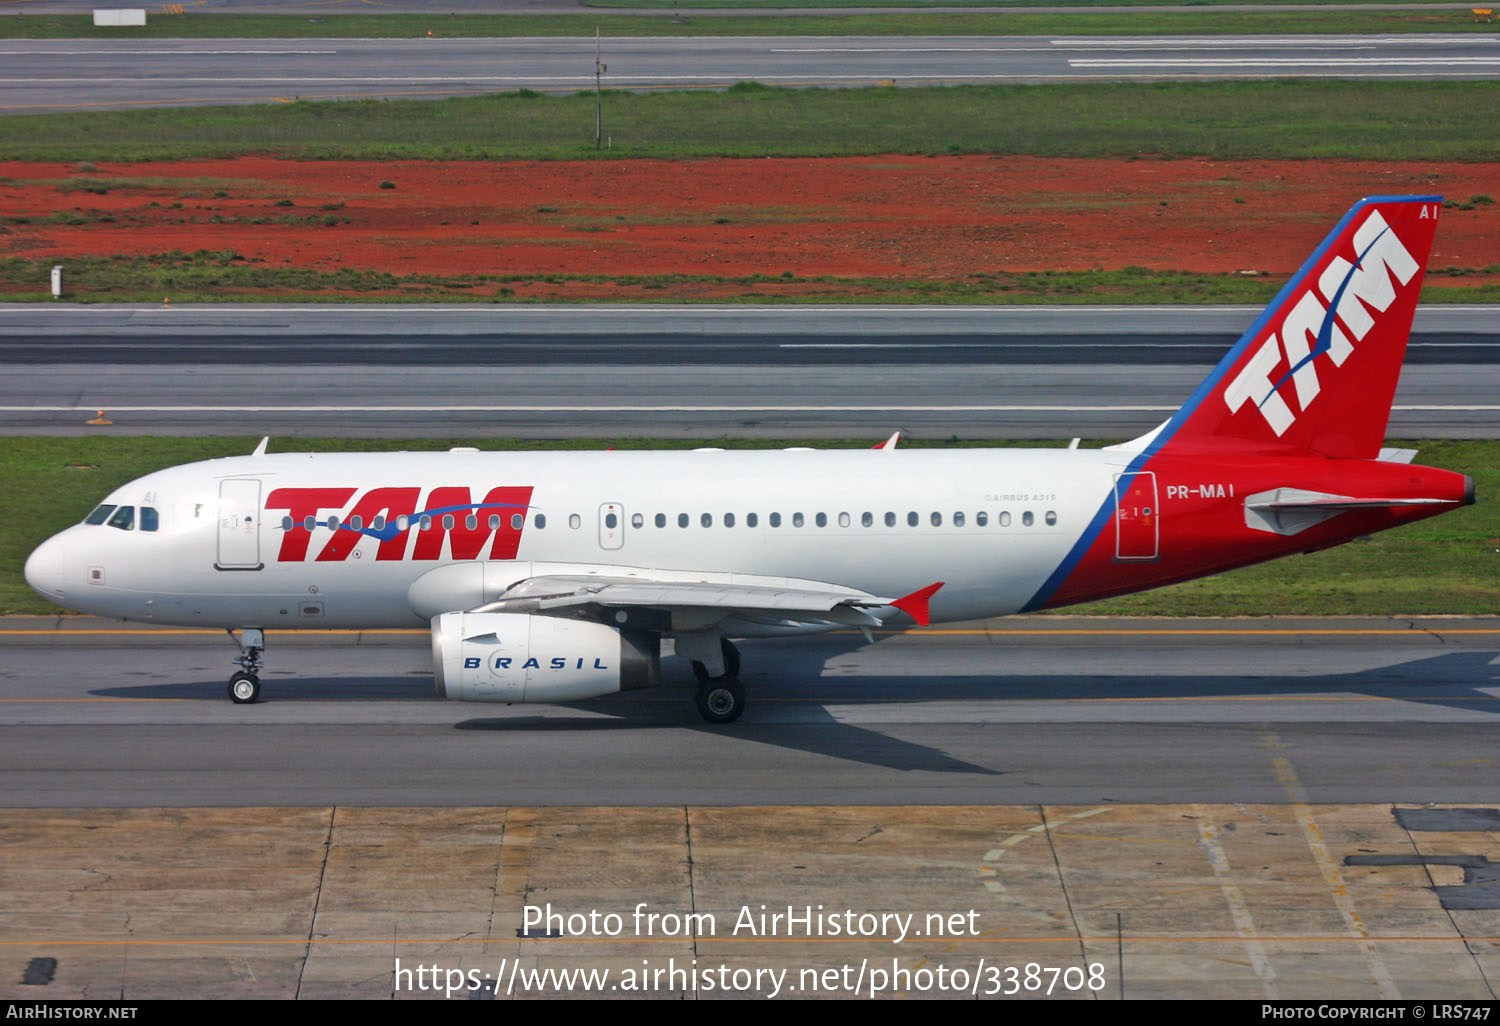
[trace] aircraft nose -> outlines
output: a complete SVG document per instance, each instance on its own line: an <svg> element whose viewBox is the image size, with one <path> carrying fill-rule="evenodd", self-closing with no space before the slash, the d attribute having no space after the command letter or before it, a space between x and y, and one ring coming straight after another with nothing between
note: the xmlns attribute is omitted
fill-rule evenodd
<svg viewBox="0 0 1500 1026"><path fill-rule="evenodd" d="M44 542L33 551L25 563L24 575L28 585L52 601L63 601L65 586L65 555L64 548L59 538L55 537Z"/></svg>

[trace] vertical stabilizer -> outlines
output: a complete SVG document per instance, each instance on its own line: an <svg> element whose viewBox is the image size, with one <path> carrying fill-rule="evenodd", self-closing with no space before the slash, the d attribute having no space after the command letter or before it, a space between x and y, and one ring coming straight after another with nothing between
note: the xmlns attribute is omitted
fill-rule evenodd
<svg viewBox="0 0 1500 1026"><path fill-rule="evenodd" d="M1193 395L1148 444L1148 453L1167 447L1230 442L1310 450L1332 457L1374 459L1380 451L1441 206L1441 197L1367 197L1350 210Z"/></svg>

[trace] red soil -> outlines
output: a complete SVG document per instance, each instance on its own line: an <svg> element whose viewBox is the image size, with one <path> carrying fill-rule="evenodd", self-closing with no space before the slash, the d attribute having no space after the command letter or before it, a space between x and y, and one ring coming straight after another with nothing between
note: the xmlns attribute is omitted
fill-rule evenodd
<svg viewBox="0 0 1500 1026"><path fill-rule="evenodd" d="M835 159L727 159L524 163L306 162L260 158L112 165L81 171L73 165L0 162L0 255L45 258L230 249L268 266L444 274L825 275L898 279L960 279L973 272L1140 267L1208 272L1292 272L1353 200L1368 194L1441 193L1460 202L1479 194L1500 198L1500 164L884 156ZM1500 264L1500 203L1445 212L1431 264L1479 269ZM35 220L68 211L86 219L74 227ZM109 189L102 194L63 186L76 178ZM588 285L566 287L569 295L600 290ZM726 283L715 289L728 295L744 288Z"/></svg>

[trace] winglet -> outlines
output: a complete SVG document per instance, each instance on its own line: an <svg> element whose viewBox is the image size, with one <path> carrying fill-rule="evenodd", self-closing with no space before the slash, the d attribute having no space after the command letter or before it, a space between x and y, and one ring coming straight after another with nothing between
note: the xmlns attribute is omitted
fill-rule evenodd
<svg viewBox="0 0 1500 1026"><path fill-rule="evenodd" d="M929 603L932 596L943 586L945 582L936 582L924 588L892 601L891 605L911 616L921 627L930 625Z"/></svg>
<svg viewBox="0 0 1500 1026"><path fill-rule="evenodd" d="M269 436L265 436L260 441L251 455L258 457L265 455L268 446Z"/></svg>
<svg viewBox="0 0 1500 1026"><path fill-rule="evenodd" d="M893 450L897 447L901 434L899 430L891 435L887 440L871 447L876 450Z"/></svg>

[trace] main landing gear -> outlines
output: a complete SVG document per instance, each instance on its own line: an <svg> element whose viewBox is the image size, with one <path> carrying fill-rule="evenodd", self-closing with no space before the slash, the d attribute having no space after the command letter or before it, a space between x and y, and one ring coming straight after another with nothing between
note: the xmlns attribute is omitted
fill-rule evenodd
<svg viewBox="0 0 1500 1026"><path fill-rule="evenodd" d="M693 671L699 683L695 701L700 716L709 723L720 724L730 723L738 719L744 710L746 702L744 690L737 679L741 663L738 648L727 639L720 639L724 671L720 676L712 676L704 662L691 660Z"/></svg>
<svg viewBox="0 0 1500 1026"><path fill-rule="evenodd" d="M264 649L264 630L246 628L237 636L231 628L226 630L241 652L233 661L243 667L229 678L228 695L235 704L251 704L258 700L261 687L258 672L262 665L260 657Z"/></svg>

